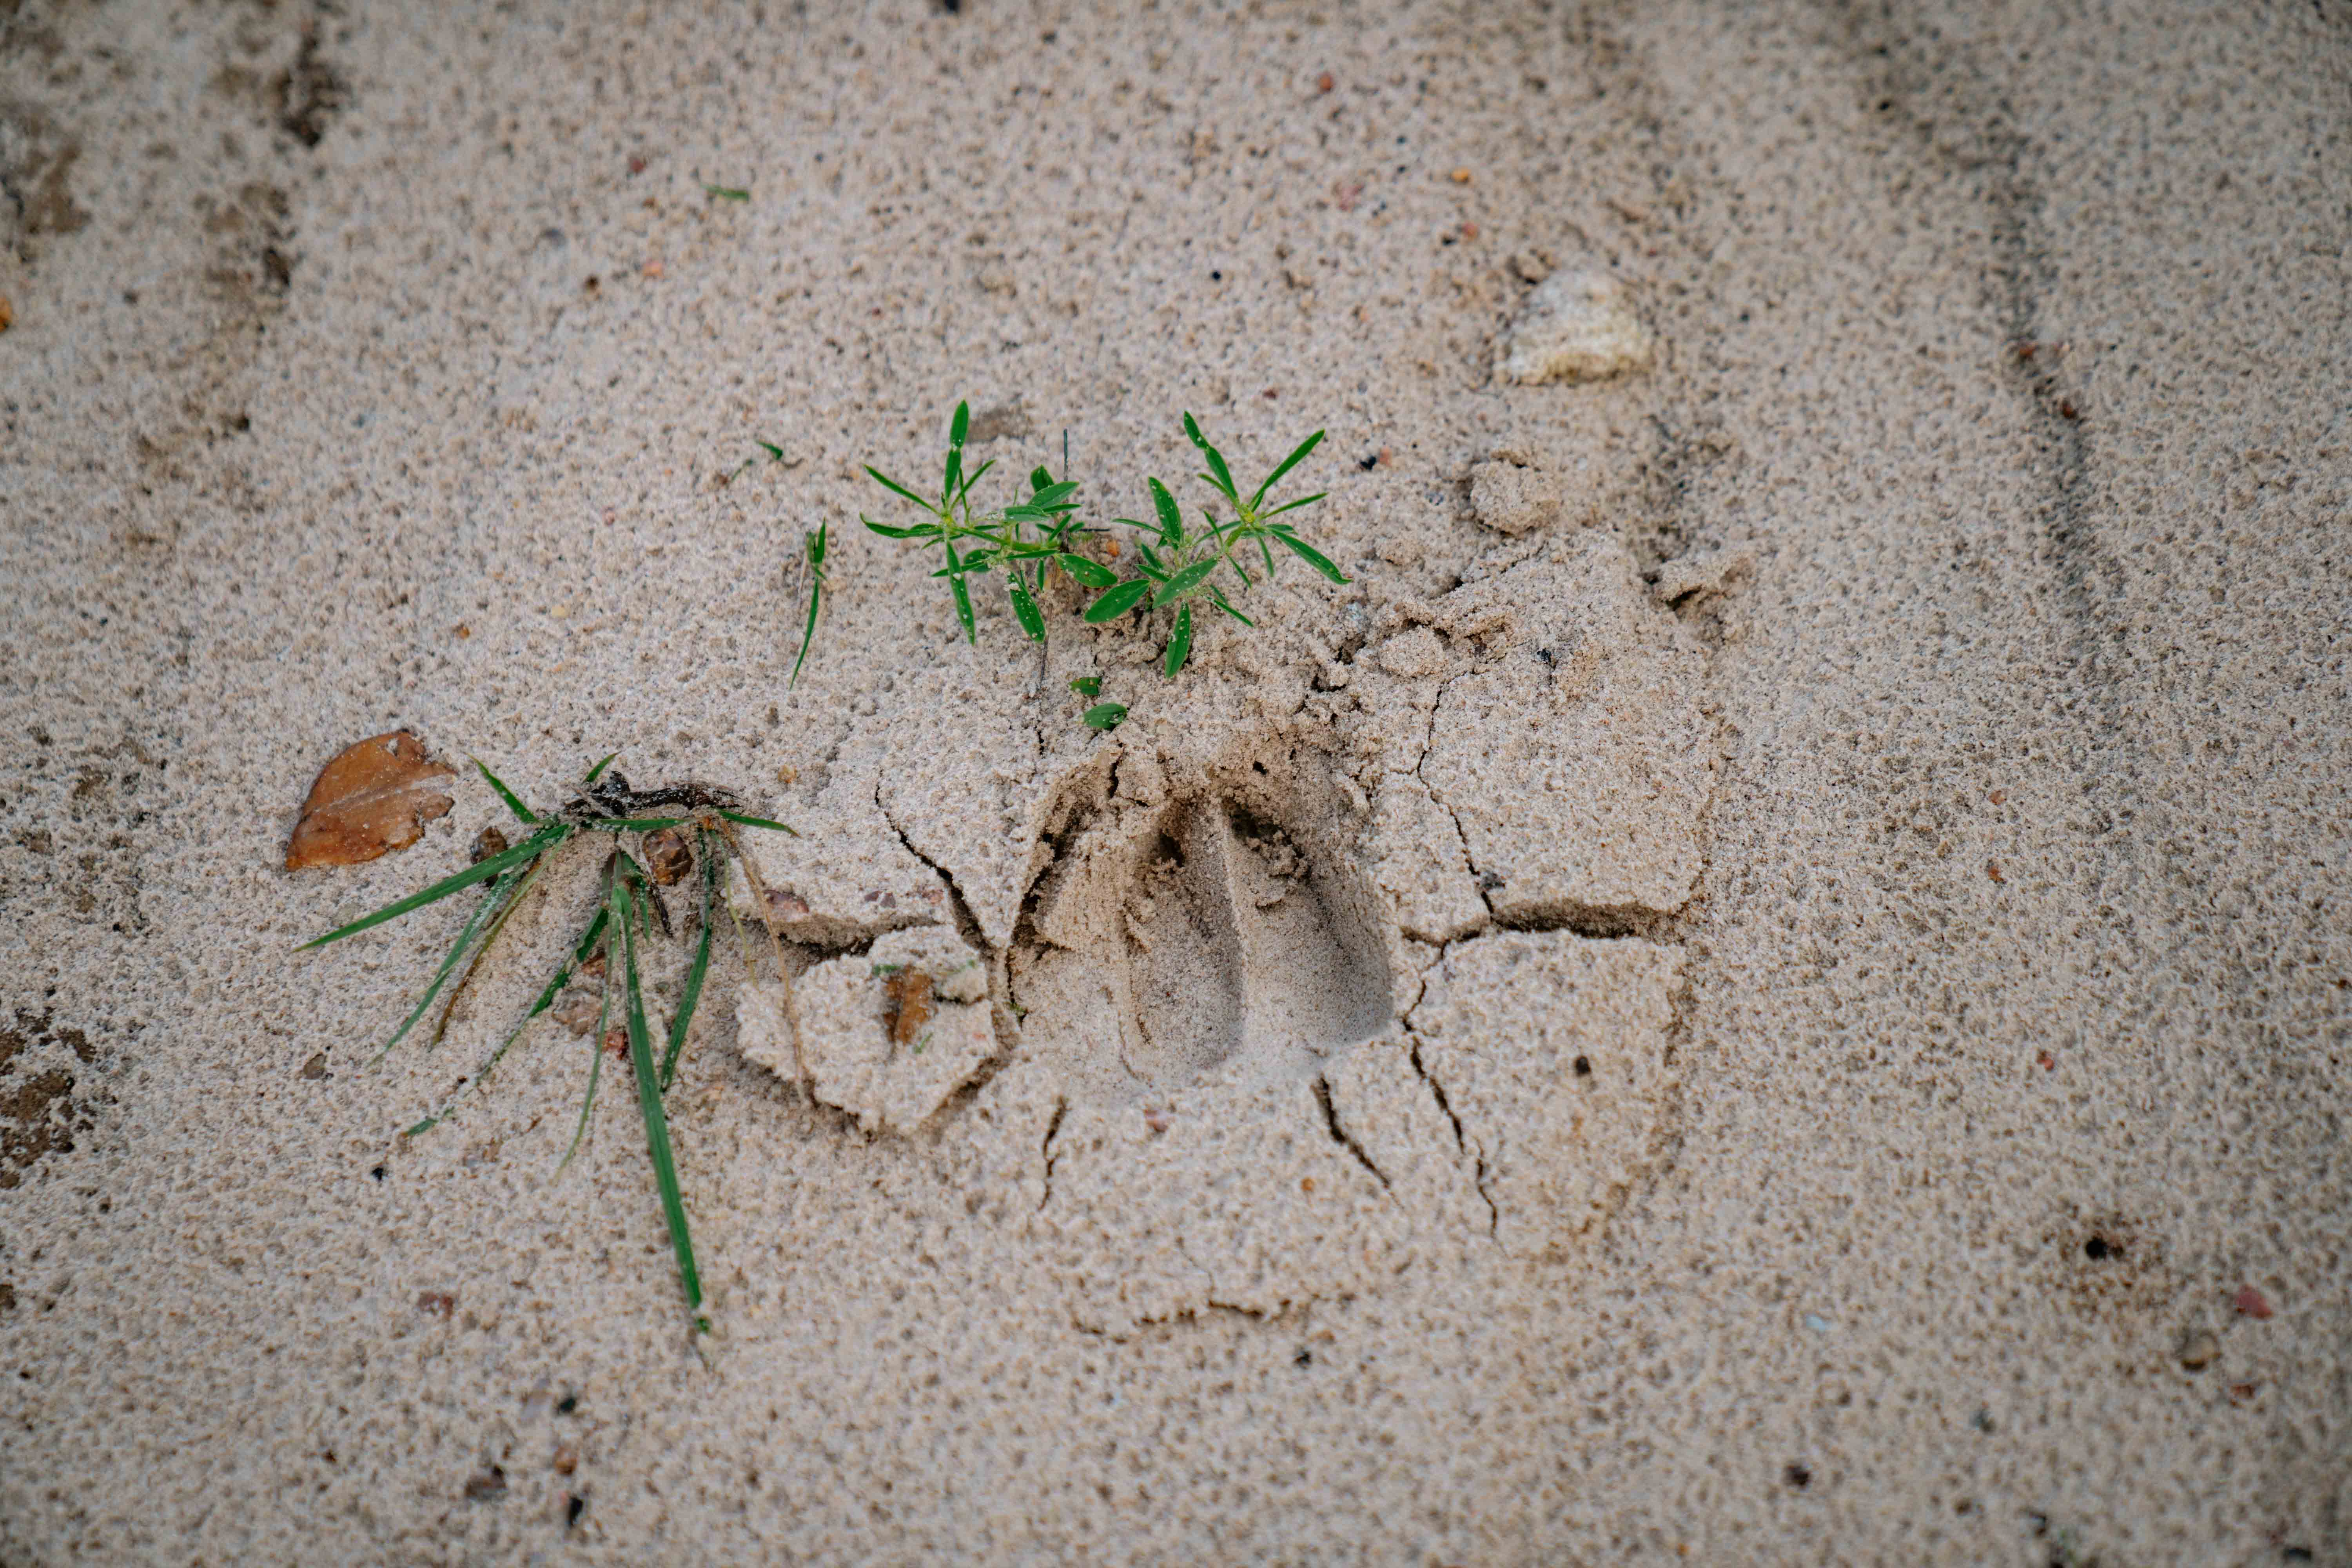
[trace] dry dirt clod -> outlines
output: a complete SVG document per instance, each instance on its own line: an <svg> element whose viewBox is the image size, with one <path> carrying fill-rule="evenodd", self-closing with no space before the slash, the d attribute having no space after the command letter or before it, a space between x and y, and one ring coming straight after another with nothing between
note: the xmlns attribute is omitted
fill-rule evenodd
<svg viewBox="0 0 2352 1568"><path fill-rule="evenodd" d="M477 864L503 853L510 847L502 831L494 826L486 826L478 836L471 853L472 861Z"/></svg>
<svg viewBox="0 0 2352 1568"><path fill-rule="evenodd" d="M622 1026L614 1026L608 1029L601 1041L602 1048L611 1053L617 1058L625 1058L629 1049L629 1037L627 1029Z"/></svg>
<svg viewBox="0 0 2352 1568"><path fill-rule="evenodd" d="M641 844L646 866L655 881L661 886L674 885L692 868L694 859L686 834L679 828L664 828L646 835Z"/></svg>
<svg viewBox="0 0 2352 1568"><path fill-rule="evenodd" d="M552 1016L576 1037L584 1036L594 1028L603 1010L600 997L580 994L553 1008Z"/></svg>
<svg viewBox="0 0 2352 1568"><path fill-rule="evenodd" d="M1531 384L1558 381L1593 381L1648 369L1655 357L1655 340L1636 313L1625 285L1606 273L1591 268L1554 272L1534 289L1503 341L1496 369L1497 381Z"/></svg>
<svg viewBox="0 0 2352 1568"><path fill-rule="evenodd" d="M447 814L454 802L440 782L454 776L454 769L430 759L418 737L404 730L374 736L346 748L322 768L310 791L287 847L286 869L363 863L415 843L422 835L424 824Z"/></svg>

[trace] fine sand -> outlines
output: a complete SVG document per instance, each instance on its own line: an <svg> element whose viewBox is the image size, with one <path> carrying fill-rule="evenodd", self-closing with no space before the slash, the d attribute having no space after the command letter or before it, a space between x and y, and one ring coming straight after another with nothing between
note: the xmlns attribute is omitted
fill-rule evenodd
<svg viewBox="0 0 2352 1568"><path fill-rule="evenodd" d="M0 6L0 1563L2352 1563L2351 813L2352 13L2338 0L2222 7L1457 4L547 5L48 5ZM610 750L634 783L723 785L803 837L752 836L764 895L736 880L758 977L727 928L668 1110L711 1329L689 1331L627 1072L615 1068L564 1169L593 1040L545 1018L446 1125L403 1141L521 1013L594 895L595 852L562 856L431 1044L374 1055L464 919L453 903L313 953L297 943L457 868L500 808L470 756L549 807ZM1253 479L1314 428L1297 521L1349 582L1290 563L1160 674L1168 616L1087 626L1074 584L1047 585L1041 650L987 579L969 647L930 560L856 523L906 518L860 466L931 479L960 397L1000 501L1038 464L1081 481L1089 519L1149 515L1148 475L1200 501L1186 409ZM463 771L419 843L353 868L282 869L303 794L344 745L402 728ZM829 524L830 605L798 685L803 531ZM1091 674L1129 716L1101 733L1068 682ZM677 995L685 945L654 957L657 1001Z"/></svg>

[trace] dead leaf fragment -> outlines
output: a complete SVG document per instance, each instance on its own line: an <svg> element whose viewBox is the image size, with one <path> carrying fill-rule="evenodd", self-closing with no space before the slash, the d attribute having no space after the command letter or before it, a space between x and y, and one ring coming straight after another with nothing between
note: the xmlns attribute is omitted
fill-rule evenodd
<svg viewBox="0 0 2352 1568"><path fill-rule="evenodd" d="M913 970L901 970L885 978L886 1021L888 1036L893 1046L910 1046L916 1039L919 1032L935 1015L932 977L928 973Z"/></svg>
<svg viewBox="0 0 2352 1568"><path fill-rule="evenodd" d="M419 739L404 730L376 736L350 746L324 765L311 787L287 847L287 870L363 863L416 842L425 824L448 813L454 799L440 788L440 781L454 776L454 769L430 759Z"/></svg>
<svg viewBox="0 0 2352 1568"><path fill-rule="evenodd" d="M13 323L14 316L13 308L5 296L0 296L0 331L5 331Z"/></svg>

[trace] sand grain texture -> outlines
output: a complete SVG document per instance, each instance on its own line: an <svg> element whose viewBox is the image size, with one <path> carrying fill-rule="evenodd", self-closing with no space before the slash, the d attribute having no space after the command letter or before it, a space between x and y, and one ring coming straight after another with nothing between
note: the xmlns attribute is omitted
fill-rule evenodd
<svg viewBox="0 0 2352 1568"><path fill-rule="evenodd" d="M2352 15L2337 5L2096 11L1934 5L934 5L92 8L26 1L0 16L0 1562L693 1562L2352 1563L2352 1166L2348 1166L2352 516ZM596 889L593 853L560 856L436 1048L371 1058L465 916L446 905L310 954L296 944L458 868L503 807L474 775L403 853L338 869L282 870L289 805L339 745L405 729L555 807L607 750L638 785L698 779L804 831L750 837L772 900L729 902L783 935L821 1056L811 1095L727 929L669 1111L715 1328L690 1346L631 1095L609 1090L560 1173L594 1037L541 1023L450 1123L400 1139L529 1005ZM1352 581L1287 569L1163 680L1160 627L1079 625L1075 590L1049 588L1042 652L987 584L971 648L927 561L856 525L891 511L861 467L929 476L959 397L1003 478L1066 467L1098 515L1142 515L1147 475L1189 486L1183 409L1252 473L1321 426L1304 531ZM1595 380L1508 370L1518 328L1584 275L1615 279L1637 325ZM894 1042L877 962L957 968L970 952L987 987ZM796 686L802 531L831 521L833 603ZM1107 736L1078 723L1086 675L1130 716ZM686 949L656 944L655 996L675 996Z"/></svg>

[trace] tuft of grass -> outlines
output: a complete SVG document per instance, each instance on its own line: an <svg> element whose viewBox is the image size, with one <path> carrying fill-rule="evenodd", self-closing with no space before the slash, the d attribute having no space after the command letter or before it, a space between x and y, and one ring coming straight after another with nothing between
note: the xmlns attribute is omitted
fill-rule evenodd
<svg viewBox="0 0 2352 1568"><path fill-rule="evenodd" d="M994 460L967 472L962 453L970 426L969 403L959 403L950 419L941 481L936 499L869 466L866 470L877 483L925 514L925 521L902 526L860 517L872 532L940 551L940 566L932 574L946 580L967 641L977 642L971 580L1002 569L1011 608L1027 637L1042 643L1047 635L1038 600L1047 573L1057 568L1096 595L1081 614L1085 622L1102 626L1139 611L1171 615L1161 661L1162 675L1172 679L1190 658L1196 605L1254 626L1231 596L1255 585L1252 557L1270 580L1280 552L1296 556L1337 584L1349 580L1332 562L1299 537L1295 523L1276 520L1326 499L1327 491L1276 502L1274 487L1316 450L1325 432L1308 436L1244 495L1223 453L1205 437L1193 416L1182 415L1183 430L1202 457L1206 470L1198 476L1220 499L1224 518L1204 505L1192 524L1170 490L1157 477L1147 480L1154 521L1112 520L1138 532L1138 575L1123 581L1114 569L1081 552L1087 538L1107 530L1077 521L1076 482L1055 479L1044 467L1032 471L1028 497L994 510L974 503L971 491ZM1106 729L1126 711L1116 703L1090 709L1086 722ZM813 582L809 626L814 629L818 590Z"/></svg>
<svg viewBox="0 0 2352 1568"><path fill-rule="evenodd" d="M500 1039L457 1096L404 1130L403 1137L419 1136L452 1115L465 1093L481 1089L510 1047L593 959L604 959L603 999L577 1127L562 1163L568 1164L587 1127L601 1074L602 1044L617 989L648 1152L683 1289L698 1331L707 1331L700 1285L664 1107L709 972L722 850L736 855L764 900L756 869L743 854L735 826L792 833L784 824L746 814L728 793L692 784L636 791L610 768L612 752L588 771L577 797L557 813L536 813L478 758L475 765L517 818L535 830L521 843L302 945L305 951L342 940L488 881L490 889L470 915L417 1004L377 1053L378 1060L418 1023L471 953L443 1012L442 1028L471 974L558 851L577 839L602 834L611 840L596 909L528 1013ZM639 958L640 943L652 942L655 917L667 933L670 921L658 886L644 862L645 835L690 828L700 897L698 934L685 984L656 1061ZM780 982L791 984L780 942L771 933ZM640 854L632 857L622 845L629 834L638 835Z"/></svg>

